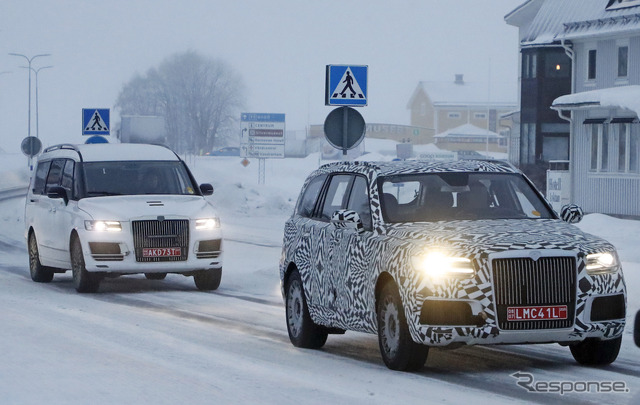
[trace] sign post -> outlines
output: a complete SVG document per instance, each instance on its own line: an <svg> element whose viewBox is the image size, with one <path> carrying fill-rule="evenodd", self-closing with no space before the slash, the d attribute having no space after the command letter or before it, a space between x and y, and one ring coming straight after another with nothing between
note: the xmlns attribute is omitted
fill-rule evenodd
<svg viewBox="0 0 640 405"><path fill-rule="evenodd" d="M264 184L265 180L265 158L285 158L285 114L273 113L241 113L241 127L240 156L244 158L243 163L248 158L259 158L259 184Z"/></svg>
<svg viewBox="0 0 640 405"><path fill-rule="evenodd" d="M343 151L343 159L346 159L347 151L357 146L363 140L366 130L366 126L363 116L356 110L349 107L338 107L331 112L325 120L324 127L325 136L328 142L334 147Z"/></svg>
<svg viewBox="0 0 640 405"><path fill-rule="evenodd" d="M42 148L42 144L39 138L33 136L25 137L21 143L21 149L24 154L28 157L28 166L31 171L32 169L32 158L40 152Z"/></svg>
<svg viewBox="0 0 640 405"><path fill-rule="evenodd" d="M325 81L325 106L343 106L334 110L327 116L324 126L325 137L331 145L343 151L343 160L347 160L347 150L354 148L361 142L365 134L366 126L362 115L349 106L358 107L368 105L368 65L327 65Z"/></svg>

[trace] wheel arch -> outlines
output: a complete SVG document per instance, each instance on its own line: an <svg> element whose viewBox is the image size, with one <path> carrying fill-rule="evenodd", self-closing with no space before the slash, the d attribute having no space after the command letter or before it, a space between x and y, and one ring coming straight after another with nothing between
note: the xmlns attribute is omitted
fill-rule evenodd
<svg viewBox="0 0 640 405"><path fill-rule="evenodd" d="M68 246L69 252L71 252L72 244L74 243L75 239L80 239L79 235L76 229L72 229L69 239Z"/></svg>
<svg viewBox="0 0 640 405"><path fill-rule="evenodd" d="M392 275L386 271L381 273L378 277L375 287L375 298L376 306L383 288L389 283L397 284L396 283Z"/></svg>
<svg viewBox="0 0 640 405"><path fill-rule="evenodd" d="M290 277L294 270L295 271L299 271L297 267L294 262L290 262L287 267L283 275L282 286L283 290L287 285ZM303 284L303 291L304 289L304 282Z"/></svg>

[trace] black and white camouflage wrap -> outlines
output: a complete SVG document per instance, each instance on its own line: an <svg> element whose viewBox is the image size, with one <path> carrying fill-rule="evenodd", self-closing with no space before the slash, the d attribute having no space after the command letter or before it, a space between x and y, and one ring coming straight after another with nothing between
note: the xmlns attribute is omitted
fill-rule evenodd
<svg viewBox="0 0 640 405"><path fill-rule="evenodd" d="M442 221L435 222L386 224L382 217L377 177L400 174L454 171L519 172L507 164L481 161L431 162L346 162L324 165L309 176L303 188L317 175L332 172L364 174L368 180L373 226L372 231L359 232L354 228L336 225L346 218L333 218L333 222L323 222L294 215L285 224L283 250L280 266L280 276L283 283L290 270L297 268L302 278L310 313L315 323L335 328L375 333L377 329L376 312L376 286L379 281L391 279L398 285L413 341L435 346L445 346L453 343L482 344L579 341L588 337L613 338L621 335L625 325L624 319L591 323L589 313L594 297L619 294L627 294L621 269L609 274L594 275L586 274L586 254L616 251L611 244L559 219L514 220L510 219ZM491 260L508 257L541 257L564 256L574 258L577 272L574 327L567 329L512 331L500 329L497 321ZM452 278L436 282L412 268L411 258L433 247L446 250L453 255L469 258L477 271L472 278L458 279ZM432 326L419 323L421 310L426 299L457 300L466 301L483 312L487 318L481 326Z"/></svg>

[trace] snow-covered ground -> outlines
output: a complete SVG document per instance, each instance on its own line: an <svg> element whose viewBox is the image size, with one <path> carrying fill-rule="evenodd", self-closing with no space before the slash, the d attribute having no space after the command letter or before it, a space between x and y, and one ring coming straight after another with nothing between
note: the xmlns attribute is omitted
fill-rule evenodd
<svg viewBox="0 0 640 405"><path fill-rule="evenodd" d="M456 350L431 350L424 370L414 374L389 371L381 361L375 335L348 332L342 336L331 335L324 349L317 351L295 349L288 340L279 288L278 265L284 220L290 215L305 177L321 163L317 154L303 159L266 160L265 184L258 184L258 160L243 168L238 157L186 157L198 181L212 183L216 190L210 200L218 207L225 234L225 262L221 288L211 293L197 292L191 279L171 274L164 281L150 281L139 275L105 280L97 294L76 294L69 273L56 275L52 284L33 283L29 276L22 221L24 199L0 200L0 404L80 404L149 403L157 404L264 403L392 403L396 404L433 403L597 403L640 404L640 348L633 346L632 320L640 306L640 239L640 222L595 214L587 215L579 227L591 233L604 237L617 246L623 264L629 293L628 323L618 361L603 369L581 367L574 362L568 349L558 345L467 347ZM622 381L630 392L546 394L527 392L512 375L517 372L530 373L538 382ZM0 154L0 190L25 186L28 176L26 157L16 154ZM390 159L396 147L391 141L366 140L367 160Z"/></svg>

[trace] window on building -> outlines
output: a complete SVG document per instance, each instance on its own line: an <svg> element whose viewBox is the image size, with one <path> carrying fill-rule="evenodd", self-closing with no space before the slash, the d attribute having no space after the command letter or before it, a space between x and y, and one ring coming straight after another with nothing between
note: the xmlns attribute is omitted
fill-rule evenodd
<svg viewBox="0 0 640 405"><path fill-rule="evenodd" d="M569 77L571 72L570 69L571 65L569 57L563 52L554 52L546 54L545 61L545 76L548 78L564 78Z"/></svg>
<svg viewBox="0 0 640 405"><path fill-rule="evenodd" d="M474 118L477 119L486 119L487 117L486 113L474 113Z"/></svg>
<svg viewBox="0 0 640 405"><path fill-rule="evenodd" d="M459 112L449 112L448 114L448 118L453 119L460 119L461 117L461 113Z"/></svg>
<svg viewBox="0 0 640 405"><path fill-rule="evenodd" d="M596 78L596 69L597 53L595 49L592 49L588 51L588 58L587 75L587 79L591 80L595 80Z"/></svg>
<svg viewBox="0 0 640 405"><path fill-rule="evenodd" d="M597 171L598 167L599 130L600 126L595 124L591 126L591 136L590 171Z"/></svg>
<svg viewBox="0 0 640 405"><path fill-rule="evenodd" d="M537 74L537 54L527 54L529 53L523 55L523 65L522 67L523 71L522 78L536 78Z"/></svg>
<svg viewBox="0 0 640 405"><path fill-rule="evenodd" d="M608 125L602 124L591 124L591 156L590 171L597 172L605 172L609 171L609 142Z"/></svg>
<svg viewBox="0 0 640 405"><path fill-rule="evenodd" d="M628 132L628 124L619 124L618 127L618 172L626 172L628 165L628 139L629 141Z"/></svg>
<svg viewBox="0 0 640 405"><path fill-rule="evenodd" d="M640 173L640 168L638 163L640 152L640 148L639 135L637 129L630 128L629 154L629 167L628 171L632 173Z"/></svg>
<svg viewBox="0 0 640 405"><path fill-rule="evenodd" d="M617 155L617 170L621 173L638 173L638 155L640 152L638 149L638 135L637 131L633 131L632 126L629 122L620 122L615 125L617 140L616 144L617 150L613 155Z"/></svg>
<svg viewBox="0 0 640 405"><path fill-rule="evenodd" d="M523 123L522 126L520 144L520 160L521 164L526 164L535 163L535 159L536 131L536 123Z"/></svg>
<svg viewBox="0 0 640 405"><path fill-rule="evenodd" d="M618 49L618 59L617 68L618 66L617 76L620 78L626 78L628 74L628 56L629 46L619 46Z"/></svg>

